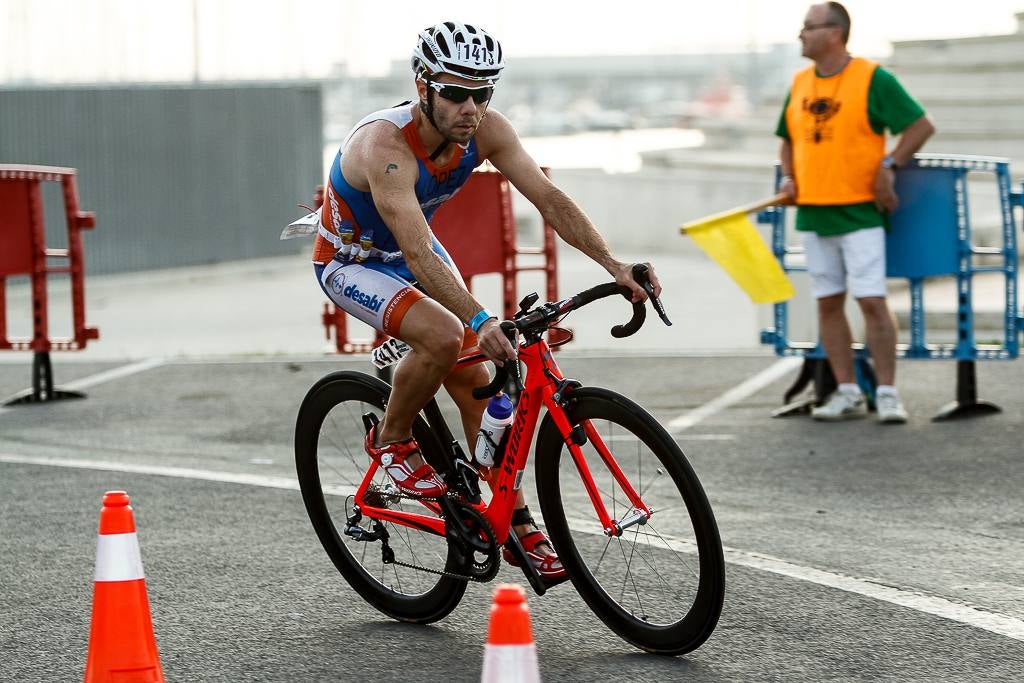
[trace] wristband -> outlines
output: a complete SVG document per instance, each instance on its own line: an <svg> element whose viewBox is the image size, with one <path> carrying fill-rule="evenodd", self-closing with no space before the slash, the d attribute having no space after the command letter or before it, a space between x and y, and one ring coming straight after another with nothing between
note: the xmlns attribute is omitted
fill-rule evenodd
<svg viewBox="0 0 1024 683"><path fill-rule="evenodd" d="M479 329L488 319L496 319L498 318L485 308L483 308L469 322L469 326L475 334Z"/></svg>

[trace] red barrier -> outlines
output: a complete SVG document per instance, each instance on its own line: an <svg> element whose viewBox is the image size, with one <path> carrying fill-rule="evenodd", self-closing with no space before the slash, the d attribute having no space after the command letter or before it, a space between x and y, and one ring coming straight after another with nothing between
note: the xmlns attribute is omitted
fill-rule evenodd
<svg viewBox="0 0 1024 683"><path fill-rule="evenodd" d="M522 272L541 271L545 272L546 300L557 300L556 248L553 228L543 223L543 244L538 247L519 247L516 243L516 229L512 206L511 188L507 178L495 171L476 171L457 194L438 209L431 223L432 230L454 260L471 291L473 276L487 274L500 274L502 282L502 316L508 320L517 312L517 275ZM325 303L322 319L329 340L333 330L336 350L340 353L366 353L385 339L382 333L377 333L374 339L350 340L347 333L347 314L330 303ZM519 265L518 256L543 256L541 265Z"/></svg>
<svg viewBox="0 0 1024 683"><path fill-rule="evenodd" d="M83 350L89 340L99 338L98 329L85 325L84 264L81 231L94 227L95 214L79 210L75 170L70 168L0 164L0 241L3 245L0 255L0 350L33 351L35 355L31 397L25 396L8 402L40 401L74 395L73 392L53 392L49 355L50 350ZM33 333L31 338L7 338L6 277L26 274L31 277ZM73 338L51 338L48 331L47 278L51 274L70 274L73 327ZM47 249L41 185L44 181L61 183L68 234L68 249ZM67 259L66 265L56 267L49 264L51 258Z"/></svg>

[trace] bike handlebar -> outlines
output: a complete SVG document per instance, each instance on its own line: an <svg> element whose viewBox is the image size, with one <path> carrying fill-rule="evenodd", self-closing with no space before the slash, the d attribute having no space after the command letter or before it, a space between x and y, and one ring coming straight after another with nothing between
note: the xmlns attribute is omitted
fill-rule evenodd
<svg viewBox="0 0 1024 683"><path fill-rule="evenodd" d="M510 371L508 366L515 366L514 372L517 384L517 388L521 388L521 379L519 375L518 360L510 360L500 366L496 366L496 373L489 384L481 387L477 387L472 390L473 397L478 400L489 398L495 395L506 385ZM499 324L509 340L515 347L516 329L514 321L504 321Z"/></svg>
<svg viewBox="0 0 1024 683"><path fill-rule="evenodd" d="M514 347L516 343L516 331L527 333L541 331L570 312L600 299L619 294L629 300L633 293L628 287L612 282L598 285L559 302L550 302L530 311L525 311L517 315L514 320L501 322L500 326ZM473 397L479 400L493 396L507 383L510 369L520 391L522 387L518 361L507 361L496 368L496 374L488 385L472 389ZM632 268L633 279L643 287L659 316L668 327L672 325L661 302L655 295L649 276L649 267L645 264L635 264ZM632 302L632 318L626 323L613 326L611 332L613 337L624 338L637 332L646 320L646 308L643 301Z"/></svg>

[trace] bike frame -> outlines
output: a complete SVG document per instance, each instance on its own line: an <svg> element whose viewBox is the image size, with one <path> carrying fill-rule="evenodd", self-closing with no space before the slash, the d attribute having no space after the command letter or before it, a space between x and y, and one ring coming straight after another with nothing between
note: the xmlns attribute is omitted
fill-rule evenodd
<svg viewBox="0 0 1024 683"><path fill-rule="evenodd" d="M496 542L503 545L508 538L515 501L521 485L542 406L547 409L566 442L604 532L608 536L620 536L623 528L609 514L580 447L574 440L574 428L562 405L554 398L557 391L566 386L566 381L557 365L545 340L541 340L519 348L519 359L526 365L526 383L517 403L514 421L510 426L500 466L491 479L492 496L489 503L479 503L474 506L490 523L496 534ZM367 505L364 496L379 468L372 460L369 468L355 494L355 501L364 515L417 529L429 531L441 536L445 536L445 521L439 517L440 507L436 501L422 500L421 504L433 511L434 516ZM652 512L625 476L610 450L589 421L583 421L583 431L636 510L650 518ZM467 367L487 360L480 353L461 358L455 367Z"/></svg>

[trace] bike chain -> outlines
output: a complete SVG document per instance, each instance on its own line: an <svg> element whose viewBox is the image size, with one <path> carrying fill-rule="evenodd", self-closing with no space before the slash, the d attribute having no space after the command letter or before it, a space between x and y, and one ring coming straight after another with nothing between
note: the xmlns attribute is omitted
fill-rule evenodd
<svg viewBox="0 0 1024 683"><path fill-rule="evenodd" d="M484 583L492 580L500 564L497 557L496 535L492 526L485 517L476 513L473 518L481 524L492 549L489 554L493 556L494 568L481 576L466 575L448 571L435 569L401 561L395 558L392 549L391 554L393 559L389 562L385 560L385 564L391 564L445 577L460 580ZM383 495L390 497L420 502L425 501L440 501L440 498L430 498L413 496L396 490ZM468 507L456 494L451 493L446 496L458 507L476 512L473 508ZM386 539L382 539L382 546L391 550Z"/></svg>

